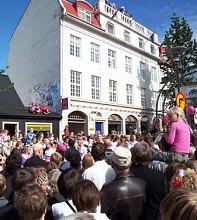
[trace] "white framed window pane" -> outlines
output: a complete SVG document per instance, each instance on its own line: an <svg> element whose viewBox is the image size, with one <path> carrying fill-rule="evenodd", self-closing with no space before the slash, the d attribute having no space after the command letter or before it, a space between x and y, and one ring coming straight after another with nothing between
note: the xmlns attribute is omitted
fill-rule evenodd
<svg viewBox="0 0 197 220"><path fill-rule="evenodd" d="M91 87L92 95L92 99L100 100L100 89L101 85L100 81L101 83L101 78L96 76L91 76L91 80L92 84L91 82L92 89Z"/></svg>
<svg viewBox="0 0 197 220"><path fill-rule="evenodd" d="M116 52L109 49L108 52L108 66L111 68L115 69L116 67Z"/></svg>
<svg viewBox="0 0 197 220"><path fill-rule="evenodd" d="M155 67L151 67L151 80L155 81L156 83L157 81L157 71Z"/></svg>
<svg viewBox="0 0 197 220"><path fill-rule="evenodd" d="M141 88L141 105L142 107L146 107L146 88Z"/></svg>
<svg viewBox="0 0 197 220"><path fill-rule="evenodd" d="M71 35L70 36L70 55L78 57L80 57L80 51L81 43L81 39L75 36Z"/></svg>
<svg viewBox="0 0 197 220"><path fill-rule="evenodd" d="M110 23L108 23L107 26L107 32L113 35L114 35L114 25Z"/></svg>
<svg viewBox="0 0 197 220"><path fill-rule="evenodd" d="M92 43L91 44L91 61L97 63L101 62L100 61L100 46L96 44Z"/></svg>
<svg viewBox="0 0 197 220"><path fill-rule="evenodd" d="M130 33L128 31L124 31L124 41L129 42L130 42Z"/></svg>
<svg viewBox="0 0 197 220"><path fill-rule="evenodd" d="M127 100L127 104L132 104L133 100L133 86L128 84L126 86L126 92L127 98L126 96Z"/></svg>
<svg viewBox="0 0 197 220"><path fill-rule="evenodd" d="M132 72L132 58L131 58L127 56L125 56L125 72L130 73Z"/></svg>
<svg viewBox="0 0 197 220"><path fill-rule="evenodd" d="M140 73L141 79L145 80L145 64L141 62L140 63Z"/></svg>
<svg viewBox="0 0 197 220"><path fill-rule="evenodd" d="M114 102L118 101L117 100L117 82L112 80L109 80L109 101Z"/></svg>
<svg viewBox="0 0 197 220"><path fill-rule="evenodd" d="M71 70L70 80L71 86L70 84L71 91L70 89L71 96L78 97L82 96L81 95L81 73L76 71Z"/></svg>
<svg viewBox="0 0 197 220"><path fill-rule="evenodd" d="M141 38L139 38L139 48L144 49L144 40Z"/></svg>

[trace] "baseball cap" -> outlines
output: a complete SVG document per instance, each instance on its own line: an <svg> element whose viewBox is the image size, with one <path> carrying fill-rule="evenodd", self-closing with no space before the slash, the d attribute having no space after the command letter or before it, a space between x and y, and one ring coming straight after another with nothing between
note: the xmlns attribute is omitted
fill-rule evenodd
<svg viewBox="0 0 197 220"><path fill-rule="evenodd" d="M131 162L131 154L130 150L127 149L127 148L120 146L118 148L117 146L114 150L113 148L113 153L111 155L111 160L116 164L119 166L125 167L129 165Z"/></svg>

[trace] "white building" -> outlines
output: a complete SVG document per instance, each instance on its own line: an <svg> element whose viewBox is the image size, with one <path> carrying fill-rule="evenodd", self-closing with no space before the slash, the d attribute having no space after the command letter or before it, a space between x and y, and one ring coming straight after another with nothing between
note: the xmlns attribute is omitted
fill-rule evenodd
<svg viewBox="0 0 197 220"><path fill-rule="evenodd" d="M62 114L63 118L60 127L61 135L66 124L70 125L70 131L77 133L84 129L86 134L95 133L100 130L106 134L114 129L124 134L129 133L135 129L150 130L155 114L157 92L160 88L160 71L158 63L159 57L159 44L157 35L138 23L121 8L117 10L112 7L103 0L99 0L92 6L86 1L78 1L74 3L64 0L31 0L19 22L10 40L7 62L8 68L8 74L14 83L16 90L25 106L29 106L32 101L38 102L41 106L44 102L52 110Z"/></svg>

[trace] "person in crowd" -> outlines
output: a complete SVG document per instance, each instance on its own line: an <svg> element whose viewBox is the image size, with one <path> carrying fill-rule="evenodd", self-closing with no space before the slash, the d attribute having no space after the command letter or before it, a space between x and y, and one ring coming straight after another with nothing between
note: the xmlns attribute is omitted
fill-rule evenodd
<svg viewBox="0 0 197 220"><path fill-rule="evenodd" d="M169 164L166 169L164 175L165 177L166 191L169 192L170 188L171 181L173 176L177 173L177 171L181 169L186 170L187 168L187 166L186 165L179 162L173 162Z"/></svg>
<svg viewBox="0 0 197 220"><path fill-rule="evenodd" d="M61 171L58 170L58 169L54 169L50 171L48 175L49 185L52 191L53 195L53 197L48 200L48 204L51 206L56 203L63 202L65 200L63 196L60 193L58 188L58 184L57 184L60 174L61 176Z"/></svg>
<svg viewBox="0 0 197 220"><path fill-rule="evenodd" d="M30 128L30 130L27 134L27 142L31 143L34 136L34 129L32 128Z"/></svg>
<svg viewBox="0 0 197 220"><path fill-rule="evenodd" d="M111 139L109 138L105 138L104 141L106 156L106 158L110 158L108 157L113 153L113 149Z"/></svg>
<svg viewBox="0 0 197 220"><path fill-rule="evenodd" d="M197 219L197 194L195 193L193 193L189 190L185 188L177 188L169 193L163 200L161 203L160 209L161 215L161 220L175 220Z"/></svg>
<svg viewBox="0 0 197 220"><path fill-rule="evenodd" d="M56 163L54 162L48 161L50 162L46 162L44 166L44 167L46 170L47 174L54 169L58 169L58 167Z"/></svg>
<svg viewBox="0 0 197 220"><path fill-rule="evenodd" d="M179 187L186 188L190 190L192 192L197 193L197 176L196 172L192 170L189 168L188 168L185 170L181 169L177 171L177 172L172 178L170 186L170 191Z"/></svg>
<svg viewBox="0 0 197 220"><path fill-rule="evenodd" d="M52 153L52 154L50 158L50 161L55 163L57 166L57 168L59 168L62 162L62 156L59 152L56 152Z"/></svg>
<svg viewBox="0 0 197 220"><path fill-rule="evenodd" d="M92 167L94 163L93 157L92 156L87 154L87 155L84 156L82 162L82 167L83 171L84 171L90 167Z"/></svg>
<svg viewBox="0 0 197 220"><path fill-rule="evenodd" d="M52 209L54 218L56 220L60 219L75 212L76 212L76 208L73 203L71 197L73 190L75 186L82 178L81 174L78 170L74 169L68 169L64 171L63 171L59 177L58 182L58 188L60 193L64 198L64 202L57 203L52 205Z"/></svg>
<svg viewBox="0 0 197 220"><path fill-rule="evenodd" d="M56 151L53 147L53 143L49 142L48 138L47 141L45 138L46 143L45 141L46 147L44 153L44 158L46 161L50 161L50 158L52 154Z"/></svg>
<svg viewBox="0 0 197 220"><path fill-rule="evenodd" d="M74 204L77 210L77 212L66 217L61 220L68 219L73 220L80 217L84 216L87 213L91 213L92 217L93 215L95 220L99 219L106 220L108 219L106 215L104 213L100 213L100 193L99 191L93 182L89 180L80 180L76 185L73 190L72 197L73 204Z"/></svg>
<svg viewBox="0 0 197 220"><path fill-rule="evenodd" d="M75 140L71 139L69 139L68 143L69 147L66 152L65 155L66 160L70 162L71 157L74 155L79 155L80 157L80 154L78 150L76 149L75 144Z"/></svg>
<svg viewBox="0 0 197 220"><path fill-rule="evenodd" d="M25 147L26 143L27 145L27 132L24 132L22 138L21 137L21 141Z"/></svg>
<svg viewBox="0 0 197 220"><path fill-rule="evenodd" d="M142 179L146 182L147 190L147 197L148 195L146 210L146 220L158 220L160 219L159 210L160 203L161 201L164 197L166 193L165 187L165 183L164 174L160 171L155 170L148 167L149 162L150 164L152 153L150 148L146 142L139 142L135 144L135 145L132 149L132 160L133 162L131 168L130 166L130 171L136 176Z"/></svg>
<svg viewBox="0 0 197 220"><path fill-rule="evenodd" d="M27 159L29 159L32 155L31 146L28 144L26 144L23 148L23 153L21 154L22 162L23 167Z"/></svg>
<svg viewBox="0 0 197 220"><path fill-rule="evenodd" d="M170 163L174 161L178 161L182 163L186 162L188 159L189 150L190 146L190 128L186 120L184 110L179 107L176 106L168 110L167 114L168 114L170 125L164 127L165 138L167 143L172 145L170 151L166 152L160 152L152 156L152 160L164 161L165 162Z"/></svg>
<svg viewBox="0 0 197 220"><path fill-rule="evenodd" d="M185 165L189 168L194 169L192 170L197 171L197 160L191 159L187 161Z"/></svg>
<svg viewBox="0 0 197 220"><path fill-rule="evenodd" d="M2 207L6 205L9 201L3 196L3 194L6 188L6 181L5 177L1 174L0 175L0 207Z"/></svg>
<svg viewBox="0 0 197 220"><path fill-rule="evenodd" d="M14 193L15 192L21 189L25 186L29 184L35 184L36 182L36 176L34 171L30 168L18 168L13 174L11 178L11 189ZM0 208L0 219L3 220L20 220L18 214L14 205L14 197L12 197L12 198L6 206Z"/></svg>
<svg viewBox="0 0 197 220"><path fill-rule="evenodd" d="M136 140L136 135L134 133L131 137L131 143L130 141L131 148L134 147L135 144L139 142Z"/></svg>
<svg viewBox="0 0 197 220"><path fill-rule="evenodd" d="M44 145L39 143L35 143L37 144L34 144L33 149L33 154L31 158L27 159L24 165L26 167L44 166L46 162L47 161L45 161L42 159L41 158L43 154Z"/></svg>
<svg viewBox="0 0 197 220"><path fill-rule="evenodd" d="M78 150L80 154L80 155L82 161L83 157L87 154L87 146L86 148L83 144L83 141L84 140L80 139L78 141Z"/></svg>
<svg viewBox="0 0 197 220"><path fill-rule="evenodd" d="M42 189L39 185L36 184L34 185L24 187L20 190L15 192L15 194L14 203L19 216L20 216L21 219L26 220L44 220L47 209L47 199L46 195Z"/></svg>
<svg viewBox="0 0 197 220"><path fill-rule="evenodd" d="M121 146L115 148L111 156L112 166L116 174L115 179L111 182L102 186L101 193L101 212L106 214L109 218L113 220L126 219L134 220L145 219L144 215L146 203L146 185L145 181L137 177L129 171L131 163L131 152L127 149Z"/></svg>
<svg viewBox="0 0 197 220"><path fill-rule="evenodd" d="M11 184L11 180L14 173L20 168L21 168L22 164L22 159L20 153L11 153L6 159L5 164L5 168L2 172L2 173L6 179L6 188L3 195L4 195L5 198L9 200L9 201L13 199L13 194Z"/></svg>
<svg viewBox="0 0 197 220"><path fill-rule="evenodd" d="M115 178L115 173L110 165L107 164L105 160L106 155L105 150L105 145L101 143L94 143L92 147L92 156L95 162L92 166L85 170L82 175L84 179L88 179L94 182L98 189L99 190L102 188L103 184L110 182Z"/></svg>

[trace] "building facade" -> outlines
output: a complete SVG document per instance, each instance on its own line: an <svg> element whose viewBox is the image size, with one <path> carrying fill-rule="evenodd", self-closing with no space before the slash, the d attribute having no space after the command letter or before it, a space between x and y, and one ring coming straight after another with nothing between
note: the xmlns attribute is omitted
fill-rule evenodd
<svg viewBox="0 0 197 220"><path fill-rule="evenodd" d="M62 119L60 123L60 135L66 124L70 125L70 131L77 133L84 129L86 136L92 133L101 132L107 134L114 130L124 134L129 134L137 130L150 131L155 115L157 93L160 88L160 81L161 77L158 63L159 59L159 44L157 35L135 21L126 11L123 7L117 9L114 5L104 0L98 0L93 6L83 0L72 3L65 0L31 0L19 22L10 40L7 64L9 66L8 73L15 86L16 90L25 106L29 106L32 101L48 105L51 110L62 114Z"/></svg>

